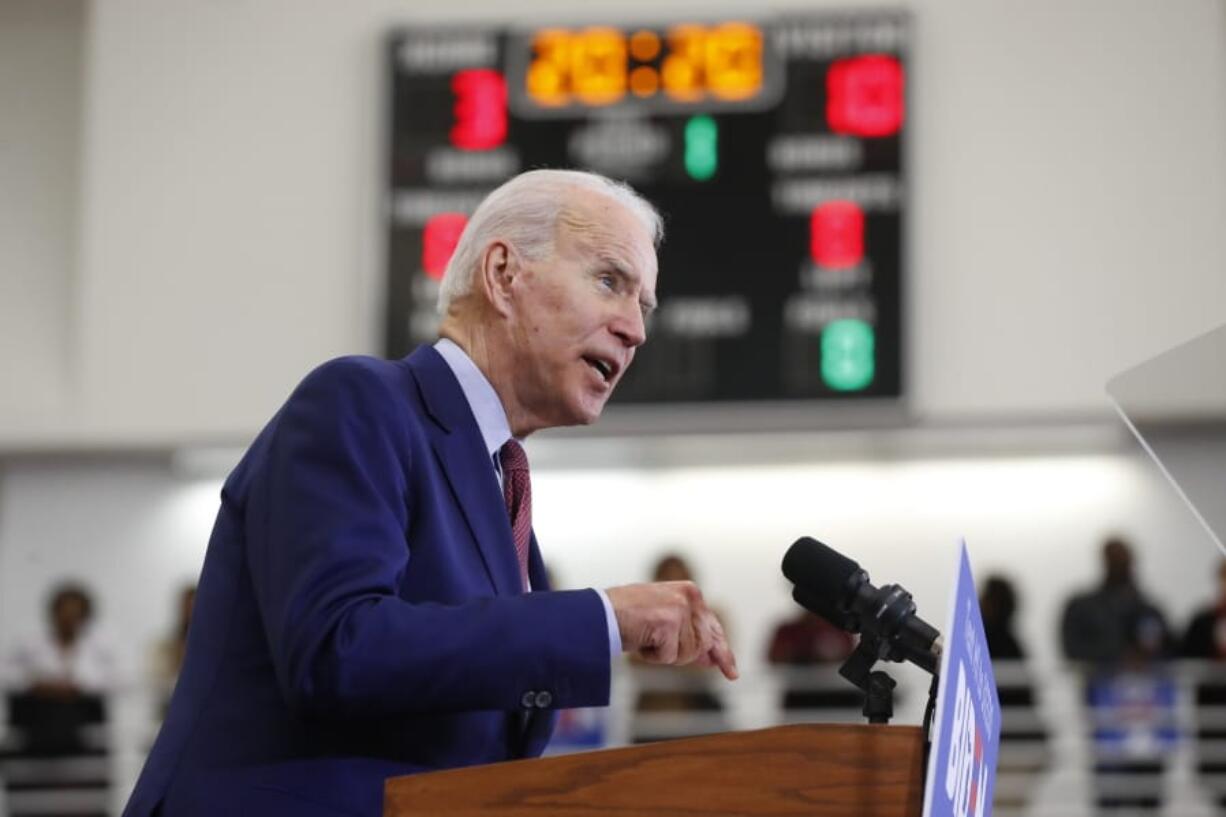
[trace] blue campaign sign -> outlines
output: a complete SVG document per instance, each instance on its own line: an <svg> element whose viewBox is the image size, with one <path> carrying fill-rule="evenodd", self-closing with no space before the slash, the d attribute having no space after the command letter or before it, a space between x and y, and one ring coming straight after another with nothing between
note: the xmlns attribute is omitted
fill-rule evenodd
<svg viewBox="0 0 1226 817"><path fill-rule="evenodd" d="M963 541L952 601L946 621L944 646L940 670L940 683L925 790L923 817L985 817L990 816L1000 737L1000 704L966 546Z"/></svg>

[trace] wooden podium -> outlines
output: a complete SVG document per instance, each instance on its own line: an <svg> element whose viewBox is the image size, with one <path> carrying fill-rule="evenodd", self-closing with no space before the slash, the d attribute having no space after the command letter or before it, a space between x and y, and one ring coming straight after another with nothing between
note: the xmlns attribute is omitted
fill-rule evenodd
<svg viewBox="0 0 1226 817"><path fill-rule="evenodd" d="M755 815L821 817L919 817L922 808L923 746L921 728L908 726L798 725L654 743L641 746L511 762L393 778L385 786L384 817L419 817L426 814L459 817L530 817L545 815L584 817L651 817L669 815Z"/></svg>

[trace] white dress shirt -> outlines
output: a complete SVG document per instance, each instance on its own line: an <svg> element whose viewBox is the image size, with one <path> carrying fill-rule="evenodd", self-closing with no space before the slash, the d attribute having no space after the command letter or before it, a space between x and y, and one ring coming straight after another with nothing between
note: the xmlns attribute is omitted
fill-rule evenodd
<svg viewBox="0 0 1226 817"><path fill-rule="evenodd" d="M78 637L71 649L65 650L48 634L22 642L13 651L4 672L4 686L15 691L26 689L40 682L69 682L85 692L100 694L108 692L117 684L116 657L108 642L87 628Z"/></svg>
<svg viewBox="0 0 1226 817"><path fill-rule="evenodd" d="M501 485L502 477L498 454L503 445L513 437L505 411L497 394L488 380L463 349L449 339L443 337L433 345L456 377L478 425L496 475ZM605 610L611 656L615 661L621 652L622 645L612 604L604 590L593 588L601 598Z"/></svg>

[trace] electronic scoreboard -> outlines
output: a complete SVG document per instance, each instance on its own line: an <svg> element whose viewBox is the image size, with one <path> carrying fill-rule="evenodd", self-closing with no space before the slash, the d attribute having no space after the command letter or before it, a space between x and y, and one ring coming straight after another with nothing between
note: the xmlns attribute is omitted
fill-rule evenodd
<svg viewBox="0 0 1226 817"><path fill-rule="evenodd" d="M540 167L589 169L627 182L657 206L665 217L665 239L659 254L658 308L649 325L648 340L614 394L614 402L632 403L882 399L902 396L902 315L908 19L901 13L856 13L761 18L674 20L663 24L424 27L397 31L391 39L389 236L385 352L396 358L435 337L437 284L468 217L485 194L519 171Z"/></svg>

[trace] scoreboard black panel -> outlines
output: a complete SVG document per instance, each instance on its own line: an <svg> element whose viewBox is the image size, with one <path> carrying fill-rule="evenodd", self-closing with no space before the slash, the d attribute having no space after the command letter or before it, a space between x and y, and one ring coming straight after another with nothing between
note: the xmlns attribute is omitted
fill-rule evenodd
<svg viewBox="0 0 1226 817"><path fill-rule="evenodd" d="M485 194L519 171L540 167L589 169L629 182L664 213L667 233L659 255L658 308L649 327L649 338L614 395L615 402L634 403L880 399L901 397L905 100L908 30L905 14L881 12L671 22L664 24L413 28L396 32L390 41L391 111L386 353L394 358L435 337L437 283L468 216Z"/></svg>

